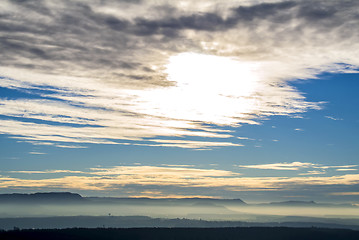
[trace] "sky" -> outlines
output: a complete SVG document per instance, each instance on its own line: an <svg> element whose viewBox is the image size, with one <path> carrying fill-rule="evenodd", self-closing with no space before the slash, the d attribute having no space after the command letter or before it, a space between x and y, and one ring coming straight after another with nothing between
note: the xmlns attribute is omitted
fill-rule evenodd
<svg viewBox="0 0 359 240"><path fill-rule="evenodd" d="M2 0L0 11L0 153L0 193L64 191L76 192L86 196L149 197L155 198L176 197L240 198L248 202L285 201L292 200L358 203L359 189L359 95L359 2L355 0L332 1L310 0L277 1L267 0L196 1L136 0L105 1L100 0L46 1L41 0L19 1Z"/></svg>

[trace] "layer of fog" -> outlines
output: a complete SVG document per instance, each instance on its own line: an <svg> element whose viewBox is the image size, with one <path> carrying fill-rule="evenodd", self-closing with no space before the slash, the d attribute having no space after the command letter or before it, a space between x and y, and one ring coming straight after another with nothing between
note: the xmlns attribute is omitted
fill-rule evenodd
<svg viewBox="0 0 359 240"><path fill-rule="evenodd" d="M259 222L273 221L279 218L287 216L313 217L328 218L355 218L359 219L359 208L347 206L318 206L293 206L249 205L239 205L195 204L179 204L175 205L171 204L92 204L68 204L64 205L54 204L31 204L27 205L15 204L0 204L0 217L33 217L56 216L147 216L157 218L184 218L210 220L227 220L250 221L261 221Z"/></svg>

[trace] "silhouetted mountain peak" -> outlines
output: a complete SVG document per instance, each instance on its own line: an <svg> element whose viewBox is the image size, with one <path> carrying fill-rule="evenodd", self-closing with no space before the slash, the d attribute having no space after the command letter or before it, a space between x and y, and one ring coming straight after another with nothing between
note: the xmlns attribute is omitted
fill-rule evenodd
<svg viewBox="0 0 359 240"><path fill-rule="evenodd" d="M307 205L313 205L317 204L316 202L312 201L286 201L282 202L272 202L268 204L275 205L286 205L290 206Z"/></svg>
<svg viewBox="0 0 359 240"><path fill-rule="evenodd" d="M80 194L68 192L37 192L39 193L29 194L32 195L35 197L44 198L57 198L55 199L63 198L70 199L68 198L75 199L82 199L82 196Z"/></svg>
<svg viewBox="0 0 359 240"><path fill-rule="evenodd" d="M28 202L32 203L41 202L71 202L84 200L81 195L77 194L78 193L62 192L37 192L39 193L25 194L16 193L10 194L0 194L0 201L3 202L15 203L18 202Z"/></svg>

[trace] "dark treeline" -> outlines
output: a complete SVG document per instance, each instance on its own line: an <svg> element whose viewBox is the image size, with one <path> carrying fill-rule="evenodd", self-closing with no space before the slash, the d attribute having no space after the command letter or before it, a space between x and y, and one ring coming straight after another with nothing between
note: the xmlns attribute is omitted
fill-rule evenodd
<svg viewBox="0 0 359 240"><path fill-rule="evenodd" d="M170 219L162 218L154 218L143 216L67 216L63 217L46 217L24 218L0 218L0 229L9 230L16 228L19 229L54 229L77 228L222 228L245 227L282 227L305 228L311 227L345 229L359 230L359 226L347 224L346 225L327 222L310 222L311 219L303 219L309 221L267 222L255 222L233 221L213 221L179 218Z"/></svg>
<svg viewBox="0 0 359 240"><path fill-rule="evenodd" d="M349 240L359 240L359 231L340 229L303 228L290 228L278 227L268 228L251 227L247 228L139 228L123 229L105 228L89 229L83 228L61 229L29 230L0 231L0 239L5 240L19 240L23 239L30 240L76 240L84 239L89 240L110 240L114 239L129 240L146 240L150 239L163 240L230 240L256 240L260 239L273 240L319 240L317 239L334 240L342 239Z"/></svg>

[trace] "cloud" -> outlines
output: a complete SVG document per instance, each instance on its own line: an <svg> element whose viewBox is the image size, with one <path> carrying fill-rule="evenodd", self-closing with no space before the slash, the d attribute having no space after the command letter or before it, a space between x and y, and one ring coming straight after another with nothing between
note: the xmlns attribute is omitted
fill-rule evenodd
<svg viewBox="0 0 359 240"><path fill-rule="evenodd" d="M304 130L300 128L296 128L293 130L298 131L304 131Z"/></svg>
<svg viewBox="0 0 359 240"><path fill-rule="evenodd" d="M183 198L213 198L213 196L199 195L192 195L174 194L170 194L164 193L160 191L143 191L139 193L130 196L128 197L135 198L152 198L150 199L159 198L157 199L166 198L174 198L178 199Z"/></svg>
<svg viewBox="0 0 359 240"><path fill-rule="evenodd" d="M29 152L29 154L38 155L42 155L46 154L46 153L34 151L30 151L32 152Z"/></svg>
<svg viewBox="0 0 359 240"><path fill-rule="evenodd" d="M248 140L250 138L246 137L236 137L239 139L244 140Z"/></svg>
<svg viewBox="0 0 359 240"><path fill-rule="evenodd" d="M238 139L243 140L254 140L256 139L245 137L237 137Z"/></svg>
<svg viewBox="0 0 359 240"><path fill-rule="evenodd" d="M337 121L344 120L341 118L337 118L330 116L324 116L327 118L332 120Z"/></svg>
<svg viewBox="0 0 359 240"><path fill-rule="evenodd" d="M338 169L335 170L337 171L357 171L358 169L342 168L338 168Z"/></svg>
<svg viewBox="0 0 359 240"><path fill-rule="evenodd" d="M69 145L55 144L54 146L61 148L66 148L75 149L84 148L88 148L85 146L73 145Z"/></svg>
<svg viewBox="0 0 359 240"><path fill-rule="evenodd" d="M334 192L336 193L332 193L329 195L342 196L355 196L359 195L359 192Z"/></svg>
<svg viewBox="0 0 359 240"><path fill-rule="evenodd" d="M195 141L175 140L152 139L151 142L155 142L157 144L135 144L133 145L150 146L159 146L172 147L176 147L194 149L201 149L215 147L236 146L245 146L241 144L237 144L226 142L215 142Z"/></svg>
<svg viewBox="0 0 359 240"><path fill-rule="evenodd" d="M81 143L106 144L138 144L197 149L219 146L240 146L229 132L223 132L223 126L237 127L243 124L259 124L262 119L275 115L297 116L311 109L320 109L322 103L308 102L302 93L289 84L291 80L313 78L321 72L353 72L359 65L359 38L354 30L359 22L356 11L359 2L349 0L343 4L336 1L317 1L315 5L308 1L254 1L218 1L189 3L189 1L146 1L142 3L126 1L62 1L55 4L48 1L29 2L4 0L2 4L0 30L5 35L0 38L1 56L1 75L0 87L20 91L25 97L15 99L1 98L1 113L0 132L25 141L51 143L55 146L77 146ZM211 67L204 71L204 60ZM167 138L165 142L157 141L158 137ZM192 141L190 137L198 137L199 141ZM181 142L178 137L188 138ZM209 82L204 80L213 77Z"/></svg>
<svg viewBox="0 0 359 240"><path fill-rule="evenodd" d="M191 165L179 164L161 164L162 166L171 167L195 167L195 165Z"/></svg>
<svg viewBox="0 0 359 240"><path fill-rule="evenodd" d="M15 173L32 174L44 174L61 173L85 173L81 171L67 170L45 170L39 171L25 170L23 171L9 171L9 173Z"/></svg>
<svg viewBox="0 0 359 240"><path fill-rule="evenodd" d="M316 164L311 163L293 162L291 163L275 163L271 164L253 165L238 165L238 167L243 168L259 169L272 170L298 170L302 168L306 168L316 166Z"/></svg>
<svg viewBox="0 0 359 240"><path fill-rule="evenodd" d="M189 167L167 167L145 166L117 166L119 167L105 168L91 168L90 174L97 175L106 175L104 176L113 175L119 175L123 176L127 175L144 176L156 176L156 178L167 177L165 178L172 177L183 178L206 177L222 177L237 176L241 174L229 171L210 169L201 169Z"/></svg>
<svg viewBox="0 0 359 240"><path fill-rule="evenodd" d="M320 164L304 162L295 162L289 163L286 162L282 163L261 164L251 165L238 165L238 167L243 168L253 169L274 170L289 170L296 171L304 169L312 168L314 170L311 170L305 173L301 173L298 175L306 175L325 174L325 170L330 169L334 169L337 171L351 171L356 170L358 169L353 169L353 167L357 167L359 165L351 165L333 166L329 166ZM322 169L319 171L314 169Z"/></svg>
<svg viewBox="0 0 359 240"><path fill-rule="evenodd" d="M207 196L209 190L214 191L224 190L228 193L239 191L302 191L303 187L306 189L311 188L347 186L355 186L359 184L359 174L350 174L330 176L323 176L277 177L243 177L238 173L226 170L208 169L203 169L191 167L167 167L145 166L116 166L108 168L92 168L88 171L64 170L26 171L15 171L7 173L28 174L39 174L43 173L52 174L63 174L63 176L34 179L5 176L0 176L0 189L7 189L36 188L41 190L46 188L62 190L67 189L77 191L83 190L102 191L115 191L119 189L126 188L145 189L143 188L159 189L163 195L169 195L171 191L176 191L178 195L184 194L189 189L202 189L207 190Z"/></svg>
<svg viewBox="0 0 359 240"><path fill-rule="evenodd" d="M315 166L315 168L328 169L347 169L359 166L357 165L346 165L330 166L323 166L317 165L319 166Z"/></svg>
<svg viewBox="0 0 359 240"><path fill-rule="evenodd" d="M324 174L327 172L323 171L319 171L313 170L314 171L309 171L305 173L301 173L298 175L315 175Z"/></svg>

